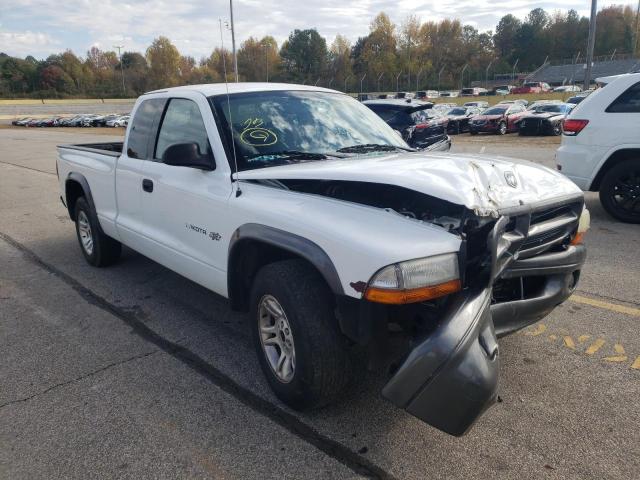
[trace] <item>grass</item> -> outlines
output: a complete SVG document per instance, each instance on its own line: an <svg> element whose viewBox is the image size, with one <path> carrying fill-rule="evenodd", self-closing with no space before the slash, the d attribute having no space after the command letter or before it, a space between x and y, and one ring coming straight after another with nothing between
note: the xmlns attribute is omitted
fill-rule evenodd
<svg viewBox="0 0 640 480"><path fill-rule="evenodd" d="M46 99L42 100L40 99L0 99L0 105L31 105L54 104L58 104L71 105L75 104L79 105L84 104L121 103L135 102L135 99Z"/></svg>

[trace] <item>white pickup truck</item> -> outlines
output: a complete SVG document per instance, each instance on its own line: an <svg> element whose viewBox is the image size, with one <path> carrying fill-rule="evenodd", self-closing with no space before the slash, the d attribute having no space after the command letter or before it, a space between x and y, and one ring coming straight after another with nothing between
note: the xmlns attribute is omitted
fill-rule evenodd
<svg viewBox="0 0 640 480"><path fill-rule="evenodd" d="M575 287L587 252L580 241L589 224L581 190L559 173L526 161L415 151L373 112L349 96L331 90L298 85L238 83L181 87L151 92L138 98L123 142L59 146L57 165L62 200L75 223L80 247L88 263L100 267L116 262L123 244L229 299L231 308L249 312L248 323L262 369L277 397L296 410L324 405L335 399L349 383L355 360L368 353L371 368L389 365L383 397L438 429L461 436L497 397L499 356L496 338L540 320L569 296ZM405 339L402 348L386 348L390 337ZM397 360L386 363L385 351L396 352Z"/></svg>

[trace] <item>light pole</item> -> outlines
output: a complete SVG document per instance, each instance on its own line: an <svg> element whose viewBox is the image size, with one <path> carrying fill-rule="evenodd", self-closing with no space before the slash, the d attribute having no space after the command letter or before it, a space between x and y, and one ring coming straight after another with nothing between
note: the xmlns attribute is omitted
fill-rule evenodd
<svg viewBox="0 0 640 480"><path fill-rule="evenodd" d="M383 76L384 76L384 72L383 72L378 76L377 81L377 89L379 93L381 92L380 87L380 81Z"/></svg>
<svg viewBox="0 0 640 480"><path fill-rule="evenodd" d="M438 85L438 92L440 92L440 90L441 76L445 68L444 66L443 66L438 73L438 82L437 87Z"/></svg>
<svg viewBox="0 0 640 480"><path fill-rule="evenodd" d="M495 59L492 59L486 68L485 73L485 87L488 91L489 86L488 85L488 76L489 70L494 60Z"/></svg>
<svg viewBox="0 0 640 480"><path fill-rule="evenodd" d="M516 82L515 81L515 72L517 65L519 61L519 57L515 62L512 69L512 83Z"/></svg>
<svg viewBox="0 0 640 480"><path fill-rule="evenodd" d="M425 68L420 68L420 69L417 74L416 79L416 90L420 89L419 88L419 81L422 73L424 69Z"/></svg>
<svg viewBox="0 0 640 480"><path fill-rule="evenodd" d="M364 74L360 80L360 93L363 93L363 82L367 75L367 73L364 73Z"/></svg>
<svg viewBox="0 0 640 480"><path fill-rule="evenodd" d="M462 90L464 82L464 73L468 67L468 64L465 64L462 69L461 73L460 82L460 90Z"/></svg>
<svg viewBox="0 0 640 480"><path fill-rule="evenodd" d="M587 61L585 73L583 89L588 90L590 86L591 80L591 75L593 59L594 48L595 42L596 24L597 10L597 0L592 0L591 5L591 13L589 26L589 30L587 52L586 61Z"/></svg>
<svg viewBox="0 0 640 480"><path fill-rule="evenodd" d="M401 76L402 72L401 70L396 76L396 92L399 92L399 77Z"/></svg>
<svg viewBox="0 0 640 480"><path fill-rule="evenodd" d="M230 20L231 24L232 44L233 59L234 65L235 82L238 83L239 79L238 79L237 56L236 52L235 35L234 23L233 10L233 0L229 0L230 4Z"/></svg>
<svg viewBox="0 0 640 480"><path fill-rule="evenodd" d="M121 68L122 84L123 96L126 96L124 73L122 60L121 49L125 47L123 46L112 46L118 50L118 54Z"/></svg>
<svg viewBox="0 0 640 480"><path fill-rule="evenodd" d="M349 78L351 78L353 75L350 74L346 76L344 82L344 93L347 93L347 85Z"/></svg>

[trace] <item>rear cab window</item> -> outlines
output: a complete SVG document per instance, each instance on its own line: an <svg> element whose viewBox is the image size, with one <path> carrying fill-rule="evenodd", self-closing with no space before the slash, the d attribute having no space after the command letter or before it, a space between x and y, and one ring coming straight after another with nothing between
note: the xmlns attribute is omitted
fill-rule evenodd
<svg viewBox="0 0 640 480"><path fill-rule="evenodd" d="M609 106L606 110L607 113L640 113L640 82L639 82L629 88L623 93L613 102Z"/></svg>
<svg viewBox="0 0 640 480"><path fill-rule="evenodd" d="M143 100L137 109L132 121L127 140L127 146L126 153L128 157L139 159L149 159L153 148L153 143L155 139L155 127L163 110L166 100L165 98L151 98L153 99Z"/></svg>

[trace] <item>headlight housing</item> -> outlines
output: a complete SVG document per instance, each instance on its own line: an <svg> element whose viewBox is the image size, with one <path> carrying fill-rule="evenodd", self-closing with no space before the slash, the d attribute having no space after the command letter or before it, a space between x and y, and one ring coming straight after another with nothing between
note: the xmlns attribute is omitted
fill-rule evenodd
<svg viewBox="0 0 640 480"><path fill-rule="evenodd" d="M575 234L572 238L570 242L571 245L577 245L582 243L584 239L584 236L590 227L590 213L586 206L583 209L579 218L579 224L577 230Z"/></svg>
<svg viewBox="0 0 640 480"><path fill-rule="evenodd" d="M461 290L461 284L459 270L458 257L456 253L450 253L402 262L390 265L381 269L372 277L363 297L372 302L390 304L403 304L412 303L435 299Z"/></svg>

